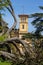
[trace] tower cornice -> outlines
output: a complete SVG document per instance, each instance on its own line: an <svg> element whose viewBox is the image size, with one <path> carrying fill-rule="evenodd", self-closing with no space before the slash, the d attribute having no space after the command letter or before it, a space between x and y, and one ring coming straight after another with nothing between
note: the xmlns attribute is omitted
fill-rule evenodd
<svg viewBox="0 0 43 65"><path fill-rule="evenodd" d="M28 19L29 15L23 14L17 16L22 17L27 17Z"/></svg>

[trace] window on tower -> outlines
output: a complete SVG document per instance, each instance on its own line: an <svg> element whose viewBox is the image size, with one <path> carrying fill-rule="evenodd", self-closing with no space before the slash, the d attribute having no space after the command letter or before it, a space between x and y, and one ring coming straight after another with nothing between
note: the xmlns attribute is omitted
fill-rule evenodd
<svg viewBox="0 0 43 65"><path fill-rule="evenodd" d="M26 17L22 17L21 20L22 22L26 22Z"/></svg>
<svg viewBox="0 0 43 65"><path fill-rule="evenodd" d="M24 29L24 25L22 25L22 29Z"/></svg>

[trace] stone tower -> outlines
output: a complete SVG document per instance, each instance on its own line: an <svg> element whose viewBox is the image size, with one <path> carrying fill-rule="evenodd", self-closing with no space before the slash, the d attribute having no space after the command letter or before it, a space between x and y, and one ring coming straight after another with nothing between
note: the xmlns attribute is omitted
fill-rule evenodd
<svg viewBox="0 0 43 65"><path fill-rule="evenodd" d="M22 35L23 37L23 34L28 33L28 15L26 15L22 14L24 15L19 15L20 20L19 27L19 37L20 39Z"/></svg>

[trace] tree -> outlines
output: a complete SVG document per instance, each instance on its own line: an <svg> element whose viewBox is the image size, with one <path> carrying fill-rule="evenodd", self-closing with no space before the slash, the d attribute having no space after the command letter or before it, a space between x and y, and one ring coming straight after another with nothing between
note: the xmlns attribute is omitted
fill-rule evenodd
<svg viewBox="0 0 43 65"><path fill-rule="evenodd" d="M34 20L32 22L32 26L33 24L36 29L35 33L38 39L40 35L41 37L41 33L43 30L43 13L36 13L29 16L34 18ZM43 7L40 6L41 9L43 9Z"/></svg>
<svg viewBox="0 0 43 65"><path fill-rule="evenodd" d="M4 28L3 26L2 28L2 23L1 22L4 21L2 16L5 14L1 12L4 11L5 11L5 6L8 6L8 4L7 0L0 0L0 31L1 30L5 29ZM1 36L5 33L3 31L0 36Z"/></svg>
<svg viewBox="0 0 43 65"><path fill-rule="evenodd" d="M8 0L6 1L10 4L7 6L6 7L13 17L14 21L13 25L12 26L12 27L7 31L8 35L11 30L16 28L17 21L14 10L12 6L12 4L10 0Z"/></svg>
<svg viewBox="0 0 43 65"><path fill-rule="evenodd" d="M36 65L43 65L43 60L42 62L43 58L43 49L42 51L43 47L42 49L43 43L42 45L43 41L43 35L40 33L43 32L43 13L34 13L36 14L32 14L31 17L35 18L34 19L32 22L32 26L33 24L36 29L35 33L36 39L34 39L35 43L35 51L36 55L35 62ZM40 6L41 9L43 9L43 6Z"/></svg>
<svg viewBox="0 0 43 65"><path fill-rule="evenodd" d="M12 4L10 0L3 0L5 1L1 0L0 3L0 10L3 10L4 8L8 9L9 13L10 12L14 19L14 23L11 28L7 31L7 33L8 35L11 30L16 28L17 21L14 10L12 6ZM4 4L3 5L3 3L4 3Z"/></svg>

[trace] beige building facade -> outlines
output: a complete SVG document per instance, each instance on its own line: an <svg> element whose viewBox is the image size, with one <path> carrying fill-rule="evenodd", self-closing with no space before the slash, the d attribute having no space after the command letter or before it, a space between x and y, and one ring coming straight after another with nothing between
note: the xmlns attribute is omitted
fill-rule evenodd
<svg viewBox="0 0 43 65"><path fill-rule="evenodd" d="M19 15L20 22L19 25L19 38L20 38L24 35L22 34L28 33L28 17L30 16L26 15L22 14L24 15Z"/></svg>

